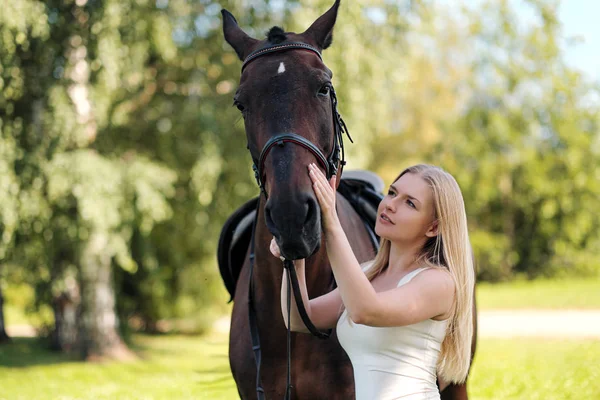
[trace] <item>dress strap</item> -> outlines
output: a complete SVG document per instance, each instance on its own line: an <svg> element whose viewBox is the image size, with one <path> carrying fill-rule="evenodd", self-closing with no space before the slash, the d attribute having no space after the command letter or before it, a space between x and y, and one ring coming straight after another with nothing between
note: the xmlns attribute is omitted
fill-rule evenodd
<svg viewBox="0 0 600 400"><path fill-rule="evenodd" d="M397 287L399 287L409 282L417 275L421 272L425 270L432 268L430 267L422 267L414 270L402 277L398 283Z"/></svg>

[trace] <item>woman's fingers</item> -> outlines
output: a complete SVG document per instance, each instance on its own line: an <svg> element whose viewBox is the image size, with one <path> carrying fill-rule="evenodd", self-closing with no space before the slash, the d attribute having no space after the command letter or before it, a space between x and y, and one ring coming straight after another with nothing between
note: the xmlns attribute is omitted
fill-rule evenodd
<svg viewBox="0 0 600 400"><path fill-rule="evenodd" d="M328 200L322 190L321 187L318 182L316 182L313 187L319 203L321 207L322 208L326 208L328 205Z"/></svg>
<svg viewBox="0 0 600 400"><path fill-rule="evenodd" d="M274 237L271 241L270 246L270 250L272 254L276 257L281 257L280 250L275 240L275 238Z"/></svg>
<svg viewBox="0 0 600 400"><path fill-rule="evenodd" d="M337 176L335 175L333 175L329 182L332 189L332 190L336 190L336 184Z"/></svg>
<svg viewBox="0 0 600 400"><path fill-rule="evenodd" d="M313 186L313 188L320 204L322 208L324 208L328 206L330 200L321 182L317 179L315 179ZM313 172L311 171L311 173L315 173Z"/></svg>
<svg viewBox="0 0 600 400"><path fill-rule="evenodd" d="M281 253L278 245L274 237L273 237L270 244L270 250L272 254L276 257L278 257L281 261L285 261L285 258L281 256Z"/></svg>
<svg viewBox="0 0 600 400"><path fill-rule="evenodd" d="M317 168L314 164L310 164L309 167L309 173L314 183L319 182L329 187L331 187L325 176L320 169Z"/></svg>
<svg viewBox="0 0 600 400"><path fill-rule="evenodd" d="M314 190L318 200L321 207L329 210L335 208L335 188L336 176L332 177L331 181L328 182L324 175L314 164L310 164L308 169L310 177L313 183L313 190Z"/></svg>
<svg viewBox="0 0 600 400"><path fill-rule="evenodd" d="M326 183L326 179L324 175L320 169L315 166L317 165L311 164L309 166L309 172L310 170L313 175L314 179L314 181L325 181Z"/></svg>
<svg viewBox="0 0 600 400"><path fill-rule="evenodd" d="M323 222L325 227L333 226L336 222L337 217L335 208L336 192L336 177L334 176L328 181L323 173L315 164L311 163L308 167L310 179L313 183L313 190L320 206L322 212Z"/></svg>

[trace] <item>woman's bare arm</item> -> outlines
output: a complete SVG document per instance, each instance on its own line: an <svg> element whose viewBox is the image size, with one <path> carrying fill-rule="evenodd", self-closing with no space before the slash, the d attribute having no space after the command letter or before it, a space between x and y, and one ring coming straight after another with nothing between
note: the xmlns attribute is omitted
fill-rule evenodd
<svg viewBox="0 0 600 400"><path fill-rule="evenodd" d="M306 286L305 273L305 264L304 260L298 260L294 262L296 270L303 303L305 307L307 314L317 329L329 329L335 327L341 310L342 302L337 288L328 293L313 299L309 300ZM292 290L291 293L291 311L290 320L291 330L298 332L309 333L308 329L304 324L298 311ZM288 318L287 311L287 287L288 285L287 270L284 270L281 289L281 308L284 321L287 327Z"/></svg>

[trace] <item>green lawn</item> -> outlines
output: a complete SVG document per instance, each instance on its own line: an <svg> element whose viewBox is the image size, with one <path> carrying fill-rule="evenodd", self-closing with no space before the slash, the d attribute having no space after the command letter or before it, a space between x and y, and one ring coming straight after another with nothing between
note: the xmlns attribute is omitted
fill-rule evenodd
<svg viewBox="0 0 600 400"><path fill-rule="evenodd" d="M493 400L534 400L538 399L551 400L600 399L600 342L596 340L582 341L543 340L537 339L513 339L509 340L491 339L483 339L478 346L469 385L470 399Z"/></svg>
<svg viewBox="0 0 600 400"><path fill-rule="evenodd" d="M227 356L227 335L210 334L201 337L187 336L134 336L134 348L140 356L140 361L124 363L86 364L66 356L49 352L37 340L18 338L11 344L0 347L0 400L69 399L203 399L226 400L238 398L230 373ZM536 339L507 339L480 339L469 385L470 399L547 399L600 399L600 340L572 341ZM597 279L581 280L570 279L563 281L521 281L502 284L479 284L477 292L479 310L532 308L547 309L575 308L584 309L600 309L600 283ZM8 306L8 324L34 323L43 318L36 319Z"/></svg>
<svg viewBox="0 0 600 400"><path fill-rule="evenodd" d="M208 335L203 337L183 336L135 336L134 348L142 356L137 362L93 364L84 363L47 351L33 339L18 338L14 344L0 346L0 400L47 400L51 399L70 400L89 399L99 400L134 399L138 400L163 399L237 399L237 393L231 377L227 355L227 336Z"/></svg>
<svg viewBox="0 0 600 400"><path fill-rule="evenodd" d="M181 336L135 336L135 348L143 357L140 361L127 363L86 364L46 351L32 339L17 339L14 344L0 347L0 400L70 399L199 399L228 400L238 398L229 370L227 355L227 335L214 334L201 337ZM527 399L563 400L572 399L600 399L600 341L570 341L529 339L519 340L485 340L480 341L469 384L470 399Z"/></svg>
<svg viewBox="0 0 600 400"><path fill-rule="evenodd" d="M583 279L519 281L495 284L485 283L479 283L477 287L477 302L479 310L498 309L522 309L526 308L549 309L600 309L600 278L595 278Z"/></svg>

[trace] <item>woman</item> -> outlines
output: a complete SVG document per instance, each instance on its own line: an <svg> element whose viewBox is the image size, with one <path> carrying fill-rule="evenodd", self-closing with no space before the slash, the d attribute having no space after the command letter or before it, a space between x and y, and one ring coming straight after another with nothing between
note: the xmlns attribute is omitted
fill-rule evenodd
<svg viewBox="0 0 600 400"><path fill-rule="evenodd" d="M308 315L318 329L336 328L339 341L351 360L354 370L356 398L362 400L385 399L440 399L436 376L443 382L463 383L466 378L470 364L470 348L473 332L472 319L474 276L464 203L459 186L451 175L436 166L418 165L405 169L394 182L379 206L375 231L381 238L381 247L375 259L361 266L355 258L335 211L335 177L329 182L313 163L308 170L320 205L327 252L338 287L329 293L309 301L305 285L304 260L294 261ZM308 333L293 302L290 319L291 330ZM281 295L283 317L287 324L287 277L284 270ZM271 252L280 258L279 248L273 238Z"/></svg>

